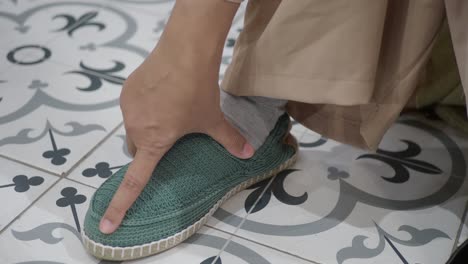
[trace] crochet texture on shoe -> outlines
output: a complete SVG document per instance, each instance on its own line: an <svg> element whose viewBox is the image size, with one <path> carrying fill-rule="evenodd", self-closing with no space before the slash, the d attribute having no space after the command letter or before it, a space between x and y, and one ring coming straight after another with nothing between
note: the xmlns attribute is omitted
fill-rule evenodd
<svg viewBox="0 0 468 264"><path fill-rule="evenodd" d="M295 154L295 148L284 143L284 137L288 133L289 117L285 114L280 118L263 145L256 152L252 158L245 160L239 159L233 156L209 136L202 134L189 134L180 139L163 157L154 171L150 180L139 197L127 213L120 227L113 233L109 235L103 234L99 231L99 222L127 171L128 165L122 168L104 182L94 195L85 218L84 227L84 233L91 241L112 247L129 247L145 244L164 239L182 231L192 225L208 213L213 206L227 193L236 186L254 177L275 169Z"/></svg>

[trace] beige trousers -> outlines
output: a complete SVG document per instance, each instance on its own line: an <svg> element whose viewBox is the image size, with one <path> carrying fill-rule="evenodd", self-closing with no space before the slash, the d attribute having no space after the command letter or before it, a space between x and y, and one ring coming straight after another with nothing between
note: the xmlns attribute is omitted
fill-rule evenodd
<svg viewBox="0 0 468 264"><path fill-rule="evenodd" d="M240 34L235 46L233 60L224 77L222 88L229 93L242 96L262 96L289 100L287 110L292 117L307 127L329 138L362 148L376 149L385 132L398 116L416 87L426 64L438 32L447 18L449 24L462 82L467 93L468 82L468 42L468 0L396 0L250 0L247 7L244 30Z"/></svg>

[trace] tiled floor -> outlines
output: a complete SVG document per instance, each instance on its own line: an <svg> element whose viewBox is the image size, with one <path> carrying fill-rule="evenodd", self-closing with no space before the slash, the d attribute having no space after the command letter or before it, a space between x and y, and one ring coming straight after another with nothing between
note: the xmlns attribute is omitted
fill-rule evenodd
<svg viewBox="0 0 468 264"><path fill-rule="evenodd" d="M130 161L124 142L125 133L118 105L120 87L125 78L142 60L158 39L173 4L172 0L0 0L0 199L2 206L0 217L0 263L102 263L87 254L81 247L79 234L87 204L96 188L119 167ZM302 144L298 163L292 168L239 194L225 204L201 231L181 245L162 254L131 263L198 263L202 264L273 263L406 263L437 264L444 263L456 245L468 238L466 214L468 191L466 160L468 153L468 139L439 123L419 116L403 116L387 133L377 153L369 153L325 139L295 123L293 132ZM227 41L221 74L229 62L235 37L242 28L242 9L238 15Z"/></svg>

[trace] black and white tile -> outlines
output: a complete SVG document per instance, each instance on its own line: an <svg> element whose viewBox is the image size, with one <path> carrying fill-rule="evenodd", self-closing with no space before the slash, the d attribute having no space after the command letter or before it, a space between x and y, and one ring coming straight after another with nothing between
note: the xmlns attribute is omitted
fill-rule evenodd
<svg viewBox="0 0 468 264"><path fill-rule="evenodd" d="M468 196L466 177L466 139L459 139L436 126L418 118L407 117L393 126L386 135L377 154L368 153L324 139L312 132L302 137L302 151L295 167L276 176L267 189L265 193L245 220L238 211L247 211L249 198L267 186L266 182L244 199L228 208L224 207L215 214L218 223L210 222L212 226L231 232L234 227L241 226L236 235L321 263L442 263L447 259L455 243Z"/></svg>
<svg viewBox="0 0 468 264"><path fill-rule="evenodd" d="M4 263L19 263L31 261L41 262L64 263L98 263L99 261L88 255L84 250L81 244L80 233L84 217L90 198L94 191L94 189L63 179L62 179L27 211L7 229L3 231L0 237L0 246Z"/></svg>
<svg viewBox="0 0 468 264"><path fill-rule="evenodd" d="M5 201L0 216L0 263L103 263L84 252L78 235L89 200L95 189L116 170L132 160L125 147L125 135L118 100L122 84L157 43L173 6L174 0L60 0L0 0L0 156L0 200ZM202 264L257 263L443 263L457 245L468 238L467 223L462 223L468 196L467 168L468 138L439 123L416 116L403 116L387 133L377 153L369 153L326 139L295 122L291 132L299 141L301 153L295 166L238 194L226 203L197 235L175 248L159 255L129 263L198 263ZM233 46L243 26L244 3L235 19L226 43L219 79L232 59Z"/></svg>
<svg viewBox="0 0 468 264"><path fill-rule="evenodd" d="M57 174L65 173L122 122L119 106L119 94L120 86L112 83L103 83L100 90L90 93L80 90L90 85L89 79L73 72L73 68L44 61L40 67L26 68L14 65L4 74L5 82L0 84L3 89L2 98L0 105L0 154L4 156L42 168Z"/></svg>
<svg viewBox="0 0 468 264"><path fill-rule="evenodd" d="M109 177L120 168L130 162L132 158L126 147L125 130L122 126L114 133L98 148L88 157L79 164L67 177L74 180L78 181L97 188Z"/></svg>
<svg viewBox="0 0 468 264"><path fill-rule="evenodd" d="M9 223L29 206L55 182L59 180L59 177L49 174L3 158L0 158L0 200L3 201L0 220L0 231L4 229Z"/></svg>

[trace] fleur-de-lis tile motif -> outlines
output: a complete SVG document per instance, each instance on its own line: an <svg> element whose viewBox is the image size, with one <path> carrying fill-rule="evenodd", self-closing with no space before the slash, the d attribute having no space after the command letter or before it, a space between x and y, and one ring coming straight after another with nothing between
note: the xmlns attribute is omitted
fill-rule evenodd
<svg viewBox="0 0 468 264"><path fill-rule="evenodd" d="M413 158L421 153L421 147L417 144L409 140L400 140L407 144L407 149L400 151L389 151L378 149L375 154L365 154L358 157L357 159L373 159L378 160L387 164L392 167L395 172L394 176L388 177L380 176L385 180L389 182L396 183L403 183L409 180L410 176L409 169L428 174L438 174L442 173L442 170L436 166L424 161L419 160Z"/></svg>
<svg viewBox="0 0 468 264"><path fill-rule="evenodd" d="M335 180L349 178L349 173L345 171L339 170L338 168L334 167L329 167L328 170L328 179L333 180Z"/></svg>
<svg viewBox="0 0 468 264"><path fill-rule="evenodd" d="M50 129L48 130L52 146L52 150L45 151L42 156L45 158L49 158L51 159L51 163L55 165L62 165L68 160L64 157L72 152L67 148L58 148L55 141L52 130Z"/></svg>
<svg viewBox="0 0 468 264"><path fill-rule="evenodd" d="M105 162L100 162L96 164L94 168L88 168L84 170L83 169L82 175L86 177L93 177L97 175L101 178L107 178L111 176L112 174L112 170L120 168L124 166L118 166L110 167L109 163Z"/></svg>
<svg viewBox="0 0 468 264"><path fill-rule="evenodd" d="M80 231L81 233L81 229L76 209L76 205L84 203L86 200L86 196L85 196L81 194L76 194L78 193L76 188L72 187L67 187L63 189L62 188L61 195L64 196L60 198L56 201L56 205L60 207L65 207L70 206L75 222L76 227L79 233Z"/></svg>
<svg viewBox="0 0 468 264"><path fill-rule="evenodd" d="M72 36L75 31L81 28L86 27L92 26L97 27L99 31L101 31L106 27L104 23L92 21L93 19L97 17L98 13L99 12L93 11L84 14L77 18L73 17L72 15L64 14L59 14L53 17L53 19L60 18L64 18L66 21L66 25L63 27L55 31L67 31L68 35Z"/></svg>
<svg viewBox="0 0 468 264"><path fill-rule="evenodd" d="M268 204L271 198L272 194L280 201L286 204L291 205L298 205L303 203L307 200L308 196L307 192L298 197L288 194L284 188L284 181L288 175L294 172L299 170L295 169L288 169L281 172L275 177L273 181L255 206L252 210L251 213L257 212L265 208ZM247 189L255 189L246 199L244 205L246 211L249 212L249 211L262 193L265 188L269 183L270 179L266 179L251 186Z"/></svg>
<svg viewBox="0 0 468 264"><path fill-rule="evenodd" d="M44 181L44 178L39 176L35 176L28 178L27 176L23 175L17 175L12 179L13 183L11 184L4 185L0 185L0 188L10 187L14 186L14 190L17 192L25 192L29 190L31 185L32 186L37 186L41 185Z"/></svg>
<svg viewBox="0 0 468 264"><path fill-rule="evenodd" d="M213 257L208 258L201 262L200 264L223 264L222 263L221 257L218 257L217 260L215 255L214 257L213 255ZM215 260L216 258L216 261L213 263L213 262Z"/></svg>
<svg viewBox="0 0 468 264"><path fill-rule="evenodd" d="M114 60L113 62L115 63L113 67L106 69L97 69L86 66L83 62L80 62L80 68L83 70L78 70L67 72L68 73L74 73L82 75L90 79L90 85L87 87L78 87L76 88L82 91L93 91L99 89L102 85L103 80L115 84L119 85L124 84L125 78L111 74L124 70L125 66L122 62Z"/></svg>

